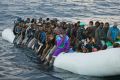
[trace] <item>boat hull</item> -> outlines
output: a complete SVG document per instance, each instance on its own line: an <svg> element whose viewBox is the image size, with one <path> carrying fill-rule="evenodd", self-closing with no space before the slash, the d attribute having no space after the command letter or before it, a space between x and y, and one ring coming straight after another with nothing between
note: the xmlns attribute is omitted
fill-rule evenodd
<svg viewBox="0 0 120 80"><path fill-rule="evenodd" d="M71 72L83 75L96 76L108 76L119 75L120 73L120 48L110 48L112 49L102 50L97 52L87 53L62 53L57 57L56 58L54 64L54 66L65 70L71 71ZM13 41L15 37L15 35L13 33L12 29L6 28L8 29L5 29L2 33L2 38L7 41L11 43L13 43Z"/></svg>
<svg viewBox="0 0 120 80"><path fill-rule="evenodd" d="M15 36L12 30L13 29L8 28L6 29L4 29L2 33L2 38L7 41L11 43L13 43Z"/></svg>
<svg viewBox="0 0 120 80"><path fill-rule="evenodd" d="M75 53L77 52L73 53L64 53L64 54L62 53L55 59L54 66L57 66L55 67L70 71L71 72L83 75L96 76L110 76L119 75L120 73L120 49L118 48L111 48L113 49L109 49L101 51L89 53Z"/></svg>

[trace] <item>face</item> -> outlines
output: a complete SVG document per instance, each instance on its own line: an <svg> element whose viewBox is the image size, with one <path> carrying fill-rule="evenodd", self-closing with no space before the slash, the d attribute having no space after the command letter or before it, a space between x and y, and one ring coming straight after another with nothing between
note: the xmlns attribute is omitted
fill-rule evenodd
<svg viewBox="0 0 120 80"><path fill-rule="evenodd" d="M109 27L109 23L105 23L105 27Z"/></svg>
<svg viewBox="0 0 120 80"><path fill-rule="evenodd" d="M41 32L43 29L43 27L40 26L39 29Z"/></svg>
<svg viewBox="0 0 120 80"><path fill-rule="evenodd" d="M89 26L90 24L92 27L93 23L94 22L89 22Z"/></svg>
<svg viewBox="0 0 120 80"><path fill-rule="evenodd" d="M95 25L96 26L98 27L100 24L99 22L96 22Z"/></svg>
<svg viewBox="0 0 120 80"><path fill-rule="evenodd" d="M103 27L104 25L103 21L102 23L101 21L100 26Z"/></svg>

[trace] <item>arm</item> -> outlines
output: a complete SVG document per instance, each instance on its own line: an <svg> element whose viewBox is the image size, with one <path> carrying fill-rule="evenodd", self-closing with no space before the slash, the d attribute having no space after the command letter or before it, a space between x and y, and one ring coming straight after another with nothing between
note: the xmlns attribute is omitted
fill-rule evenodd
<svg viewBox="0 0 120 80"><path fill-rule="evenodd" d="M70 40L68 40L65 44L65 52L68 52L70 47Z"/></svg>

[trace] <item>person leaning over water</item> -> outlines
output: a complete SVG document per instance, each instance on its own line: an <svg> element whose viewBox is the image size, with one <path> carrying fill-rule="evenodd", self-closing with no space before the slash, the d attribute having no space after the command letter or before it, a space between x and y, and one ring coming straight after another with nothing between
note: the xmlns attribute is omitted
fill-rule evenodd
<svg viewBox="0 0 120 80"><path fill-rule="evenodd" d="M35 42L32 49L35 50L36 54L38 51L39 45L38 41L39 39L38 35L39 37L39 28L41 25L42 24L37 24L36 27L34 36L35 40Z"/></svg>
<svg viewBox="0 0 120 80"><path fill-rule="evenodd" d="M36 27L35 29L36 26L33 22L31 25L31 29L27 31L29 32L28 35L32 38L30 38L27 46L29 47L27 48L32 48L35 42L35 37Z"/></svg>
<svg viewBox="0 0 120 80"><path fill-rule="evenodd" d="M22 21L19 26L20 29L21 27L21 31L17 39L17 44L20 45L21 45L21 43L24 37L24 32L25 30L24 25L24 21Z"/></svg>
<svg viewBox="0 0 120 80"><path fill-rule="evenodd" d="M14 21L14 25L13 32L15 36L15 38L13 42L15 45L17 42L17 40L21 32L22 28L23 27L20 27L22 20L23 22L22 18L18 17L16 21Z"/></svg>
<svg viewBox="0 0 120 80"><path fill-rule="evenodd" d="M28 40L29 39L28 36L28 31L29 31L31 27L30 18L27 18L25 21L25 25L27 26L25 34L25 38L22 43L24 46L27 46Z"/></svg>
<svg viewBox="0 0 120 80"><path fill-rule="evenodd" d="M21 31L22 35L22 36L20 44L23 46L24 44L24 42L23 42L26 37L26 30L28 27L24 22L22 29L22 33Z"/></svg>

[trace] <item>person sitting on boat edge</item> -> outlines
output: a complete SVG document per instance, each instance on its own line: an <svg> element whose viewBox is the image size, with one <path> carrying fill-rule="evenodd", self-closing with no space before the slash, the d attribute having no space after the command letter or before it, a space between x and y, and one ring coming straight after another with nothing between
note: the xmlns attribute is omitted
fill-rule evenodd
<svg viewBox="0 0 120 80"><path fill-rule="evenodd" d="M38 52L38 54L40 57L43 53L43 51L46 47L46 34L43 27L41 25L39 28L38 40L39 38L38 43L40 46ZM41 43L42 43L42 44L41 45Z"/></svg>
<svg viewBox="0 0 120 80"><path fill-rule="evenodd" d="M14 28L13 33L14 31L15 37L13 43L16 44L17 42L17 40L21 33L22 29L22 27L20 27L20 23L17 23Z"/></svg>
<svg viewBox="0 0 120 80"><path fill-rule="evenodd" d="M56 44L55 43L56 46L53 52L51 60L48 61L48 64L51 63L49 64L53 64L56 57L62 52L69 52L70 44L69 38L66 34L65 30L64 28L61 32L61 34L57 35L55 40Z"/></svg>

